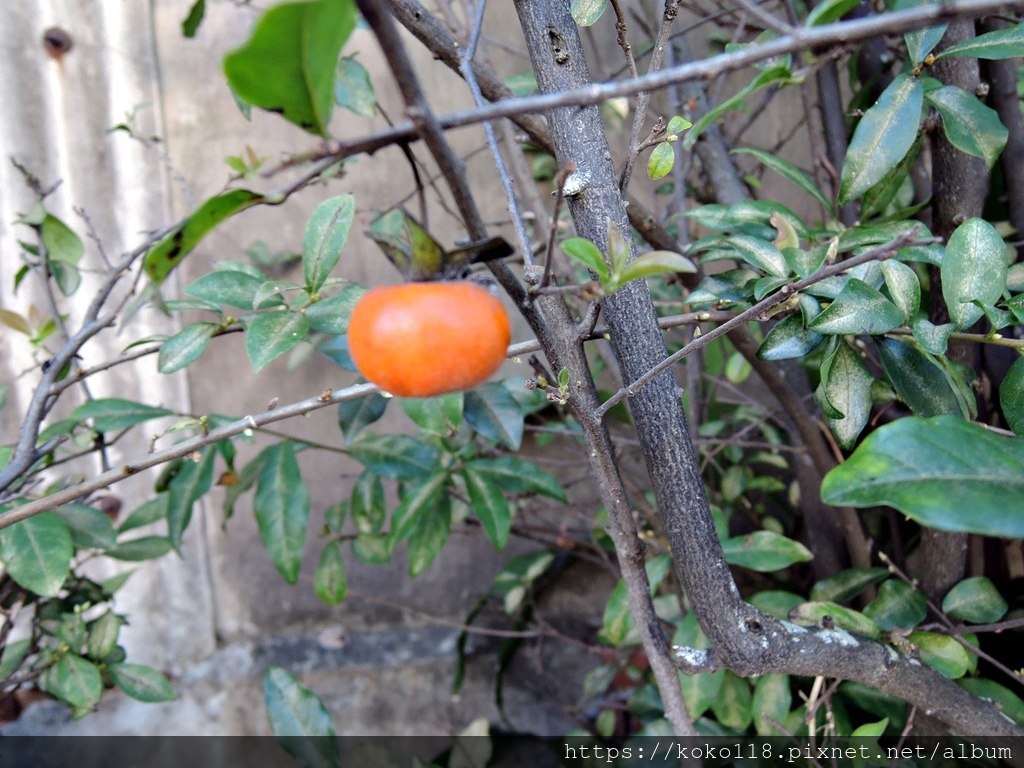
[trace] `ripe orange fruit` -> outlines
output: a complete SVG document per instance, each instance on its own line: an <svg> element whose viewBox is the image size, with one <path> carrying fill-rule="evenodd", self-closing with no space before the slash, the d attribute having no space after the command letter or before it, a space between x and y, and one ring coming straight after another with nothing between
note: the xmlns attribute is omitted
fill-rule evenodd
<svg viewBox="0 0 1024 768"><path fill-rule="evenodd" d="M474 387L486 381L504 361L511 334L509 318L502 304L484 288L471 282L418 282L373 288L357 302L350 318L348 332L349 351L360 372L386 392L403 397L428 397Z"/></svg>

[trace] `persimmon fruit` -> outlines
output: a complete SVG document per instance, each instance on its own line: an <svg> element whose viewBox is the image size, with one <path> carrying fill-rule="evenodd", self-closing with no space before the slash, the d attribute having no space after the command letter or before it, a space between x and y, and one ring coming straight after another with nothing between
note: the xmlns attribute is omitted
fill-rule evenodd
<svg viewBox="0 0 1024 768"><path fill-rule="evenodd" d="M511 333L509 317L500 301L478 284L463 282L418 282L372 288L357 303L350 317L348 331L349 352L362 375L388 393L401 397L427 397L475 387L488 379L504 362Z"/></svg>

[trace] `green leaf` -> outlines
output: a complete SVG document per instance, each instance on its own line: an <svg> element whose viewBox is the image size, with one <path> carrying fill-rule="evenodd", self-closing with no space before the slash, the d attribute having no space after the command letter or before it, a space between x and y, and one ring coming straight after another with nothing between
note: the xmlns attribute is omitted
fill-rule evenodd
<svg viewBox="0 0 1024 768"><path fill-rule="evenodd" d="M65 653L53 667L40 680L47 692L77 709L89 710L98 702L102 695L103 687L101 676L96 666L80 656L72 653Z"/></svg>
<svg viewBox="0 0 1024 768"><path fill-rule="evenodd" d="M301 566L310 511L309 491L303 481L295 454L294 444L286 441L266 448L266 463L259 475L253 505L261 539L273 564L288 583L294 584L297 580Z"/></svg>
<svg viewBox="0 0 1024 768"><path fill-rule="evenodd" d="M918 648L921 660L948 678L955 679L963 676L969 669L971 661L966 649L952 637L932 632L913 632L907 639Z"/></svg>
<svg viewBox="0 0 1024 768"><path fill-rule="evenodd" d="M560 245L561 249L570 257L584 265L597 276L602 283L608 282L609 277L608 267L604 256L598 247L592 242L584 238L576 237L564 240Z"/></svg>
<svg viewBox="0 0 1024 768"><path fill-rule="evenodd" d="M818 347L824 337L816 331L805 329L803 319L798 313L784 318L771 328L757 352L757 357L762 360L773 361L803 357Z"/></svg>
<svg viewBox="0 0 1024 768"><path fill-rule="evenodd" d="M52 597L58 594L67 576L74 551L73 539L66 523L55 512L44 512L13 524L0 530L0 560L11 578L26 590L42 596Z"/></svg>
<svg viewBox="0 0 1024 768"><path fill-rule="evenodd" d="M879 586L877 597L862 612L884 630L907 629L917 626L927 616L927 601L924 595L907 583L896 579L889 579Z"/></svg>
<svg viewBox="0 0 1024 768"><path fill-rule="evenodd" d="M408 538L417 530L423 517L433 514L441 503L442 497L446 498L450 478L448 473L441 471L429 476L403 493L401 502L392 514L389 540L391 545Z"/></svg>
<svg viewBox="0 0 1024 768"><path fill-rule="evenodd" d="M160 284L167 276L199 243L206 235L226 219L243 210L264 202L263 195L247 190L237 189L214 196L207 200L180 225L158 242L144 257L143 266L147 275L153 283Z"/></svg>
<svg viewBox="0 0 1024 768"><path fill-rule="evenodd" d="M87 641L86 650L89 657L97 661L102 661L111 655L115 650L120 629L125 623L123 619L112 611L108 610L91 624Z"/></svg>
<svg viewBox="0 0 1024 768"><path fill-rule="evenodd" d="M950 56L996 60L1012 58L1018 58L1024 56L1024 24L1018 24L1008 28L986 33L965 41L950 46L936 55L936 59Z"/></svg>
<svg viewBox="0 0 1024 768"><path fill-rule="evenodd" d="M908 152L881 180L864 193L862 200L860 216L863 222L881 215L884 215L892 202L906 189L910 172L919 155L923 142L923 137L919 134ZM907 260L904 249L900 249L900 258Z"/></svg>
<svg viewBox="0 0 1024 768"><path fill-rule="evenodd" d="M422 429L437 435L448 437L454 435L458 430L462 422L464 402L463 392L459 391L431 398L402 398L399 403L407 416Z"/></svg>
<svg viewBox="0 0 1024 768"><path fill-rule="evenodd" d="M348 447L352 457L377 474L389 478L408 480L418 480L430 475L436 468L440 460L440 451L432 445L412 437L404 435L381 435L364 432Z"/></svg>
<svg viewBox="0 0 1024 768"><path fill-rule="evenodd" d="M946 86L927 92L926 97L936 108L942 117L944 133L951 144L963 152L983 159L989 168L993 166L1007 143L1008 131L995 111L981 102L976 96L956 86Z"/></svg>
<svg viewBox="0 0 1024 768"><path fill-rule="evenodd" d="M264 699L271 730L283 748L290 753L303 768L341 768L339 746L329 713L320 699L289 672L276 666L269 666L264 677Z"/></svg>
<svg viewBox="0 0 1024 768"><path fill-rule="evenodd" d="M254 309L254 296L266 279L240 271L231 269L220 269L202 276L184 289L184 293L217 305L225 305L248 310Z"/></svg>
<svg viewBox="0 0 1024 768"><path fill-rule="evenodd" d="M917 136L924 94L924 89L919 80L907 74L901 74L886 88L875 105L866 111L856 128L848 149L842 172L841 186L838 203L843 205L853 200L882 180L886 175L909 151Z"/></svg>
<svg viewBox="0 0 1024 768"><path fill-rule="evenodd" d="M812 179L803 171L791 163L768 152L759 149L749 148L740 148L732 150L731 154L747 154L751 155L768 168L775 171L794 184L818 202L828 210L833 210L834 206L818 188ZM825 8L842 4L852 7L856 5L856 0L833 0L817 5L808 18L808 26L812 25L811 16Z"/></svg>
<svg viewBox="0 0 1024 768"><path fill-rule="evenodd" d="M351 195L344 195L321 202L310 218L305 230L303 240L303 263L305 283L308 292L312 294L319 290L329 277L331 272L340 259L341 252L347 240L355 210L355 198Z"/></svg>
<svg viewBox="0 0 1024 768"><path fill-rule="evenodd" d="M778 277L786 277L789 273L789 267L783 254L775 245L765 240L745 235L738 235L722 240L722 245L735 251L741 260L771 275Z"/></svg>
<svg viewBox="0 0 1024 768"><path fill-rule="evenodd" d="M676 135L692 127L693 123L687 119L675 114L670 119L666 129L667 135Z"/></svg>
<svg viewBox="0 0 1024 768"><path fill-rule="evenodd" d="M517 494L537 493L567 503L568 499L558 480L532 463L521 458L513 456L506 456L497 458L474 459L465 465L474 472L492 479L507 493Z"/></svg>
<svg viewBox="0 0 1024 768"><path fill-rule="evenodd" d="M364 396L344 401L338 405L338 422L346 443L350 443L368 426L379 420L385 412L389 400L378 393L372 393Z"/></svg>
<svg viewBox="0 0 1024 768"><path fill-rule="evenodd" d="M464 417L466 422L482 436L495 442L504 444L513 450L518 450L523 437L524 419L522 411L510 391L499 383L488 383L464 393Z"/></svg>
<svg viewBox="0 0 1024 768"><path fill-rule="evenodd" d="M945 354L950 336L956 329L955 324L949 323L936 326L925 318L915 320L912 327L914 339L919 343L923 350L933 355L941 355Z"/></svg>
<svg viewBox="0 0 1024 768"><path fill-rule="evenodd" d="M31 649L33 642L29 637L25 639L6 643L0 656L0 682L6 681L8 677L15 673L21 666Z"/></svg>
<svg viewBox="0 0 1024 768"><path fill-rule="evenodd" d="M823 380L821 391L828 403L843 416L836 417L826 414L827 421L840 446L845 450L852 449L869 420L872 406L871 387L875 379L862 362L859 355L844 341L839 346L828 370L827 380Z"/></svg>
<svg viewBox="0 0 1024 768"><path fill-rule="evenodd" d="M182 539L190 521L195 503L212 488L216 450L214 446L208 446L202 450L202 457L197 461L187 457L183 460L178 472L170 482L168 488L167 515L169 539L176 550L180 552Z"/></svg>
<svg viewBox="0 0 1024 768"><path fill-rule="evenodd" d="M378 565L390 562L392 553L389 540L386 535L360 533L352 542L352 553L356 558L365 563L373 565Z"/></svg>
<svg viewBox="0 0 1024 768"><path fill-rule="evenodd" d="M73 542L76 547L105 550L114 546L116 538L115 530L109 518L101 511L93 507L75 502L60 506L55 512L67 525L72 537Z"/></svg>
<svg viewBox="0 0 1024 768"><path fill-rule="evenodd" d="M798 624L807 626L824 624L826 619L830 620L834 627L866 637L878 639L882 634L881 628L873 621L860 612L850 609L830 601L816 601L799 604L790 611L789 619Z"/></svg>
<svg viewBox="0 0 1024 768"><path fill-rule="evenodd" d="M753 721L752 694L749 682L726 669L718 695L711 705L716 721L738 733L744 733Z"/></svg>
<svg viewBox="0 0 1024 768"><path fill-rule="evenodd" d="M577 25L581 27L589 27L598 21L605 11L607 4L607 0L571 0L570 7L570 12Z"/></svg>
<svg viewBox="0 0 1024 768"><path fill-rule="evenodd" d="M903 320L903 316L899 308L868 284L856 278L850 278L834 301L814 319L808 324L809 328L820 333L840 335L879 334L885 333L899 326Z"/></svg>
<svg viewBox="0 0 1024 768"><path fill-rule="evenodd" d="M684 148L688 150L692 149L697 140L704 130L722 114L741 105L748 96L760 89L775 84L787 84L796 81L793 77L789 67L784 65L776 65L762 70L752 82L733 96L707 112L704 116L699 119L684 137L683 144Z"/></svg>
<svg viewBox="0 0 1024 768"><path fill-rule="evenodd" d="M979 576L965 579L956 584L946 595L942 603L942 611L949 615L974 624L985 624L997 622L1007 613L1008 604L988 577Z"/></svg>
<svg viewBox="0 0 1024 768"><path fill-rule="evenodd" d="M121 542L114 548L105 552L106 556L114 559L131 562L139 562L157 559L169 553L173 548L169 538L161 536L148 536Z"/></svg>
<svg viewBox="0 0 1024 768"><path fill-rule="evenodd" d="M722 547L728 563L761 572L769 572L776 571L798 562L806 562L813 558L812 553L802 544L773 532L762 530L750 534L729 538L722 542Z"/></svg>
<svg viewBox="0 0 1024 768"><path fill-rule="evenodd" d="M901 398L917 415L926 417L947 414L967 416L959 398L943 372L930 356L910 344L893 339L885 338L877 341L880 357L887 376Z"/></svg>
<svg viewBox="0 0 1024 768"><path fill-rule="evenodd" d="M333 104L335 75L340 51L355 25L355 6L351 0L317 0L279 5L264 12L248 42L224 58L224 70L232 90L247 103L280 114L289 121L307 131L327 138Z"/></svg>
<svg viewBox="0 0 1024 768"><path fill-rule="evenodd" d="M203 20L206 8L205 0L196 0L192 6L187 16L182 23L182 35L187 38L194 38Z"/></svg>
<svg viewBox="0 0 1024 768"><path fill-rule="evenodd" d="M696 273L696 267L691 260L677 253L666 251L653 251L641 255L627 264L622 271L619 282L620 286L633 280L669 272L680 273Z"/></svg>
<svg viewBox="0 0 1024 768"><path fill-rule="evenodd" d="M79 263L84 252L84 246L78 235L61 220L51 214L47 214L41 225L41 236L47 252L47 257L50 262L58 262L75 267Z"/></svg>
<svg viewBox="0 0 1024 768"><path fill-rule="evenodd" d="M377 102L369 74L362 64L352 56L341 57L338 63L334 88L334 98L337 105L363 117L372 118L377 114Z"/></svg>
<svg viewBox="0 0 1024 768"><path fill-rule="evenodd" d="M805 24L809 27L831 23L839 19L858 5L859 0L826 0L816 5L808 14Z"/></svg>
<svg viewBox="0 0 1024 768"><path fill-rule="evenodd" d="M888 569L879 567L877 568L852 568L846 569L832 577L817 582L812 588L810 594L811 600L816 602L829 601L839 603L851 600L862 593L867 587L880 582L888 576Z"/></svg>
<svg viewBox="0 0 1024 768"><path fill-rule="evenodd" d="M72 412L71 418L80 421L92 419L97 432L109 432L124 429L160 417L174 415L172 411L116 398L104 398L86 402Z"/></svg>
<svg viewBox="0 0 1024 768"><path fill-rule="evenodd" d="M922 524L939 530L962 531L1012 538L1024 538L1024 514L1006 501L1024 495L1024 441L1000 435L956 417L942 416L930 419L902 418L871 433L848 460L828 473L822 485L822 500L831 505L864 507L888 504Z"/></svg>
<svg viewBox="0 0 1024 768"><path fill-rule="evenodd" d="M145 703L153 703L171 701L177 698L168 680L158 671L145 665L126 663L108 664L107 669L113 681L125 694L132 698Z"/></svg>
<svg viewBox="0 0 1024 768"><path fill-rule="evenodd" d="M413 577L418 576L432 564L449 537L451 524L451 497L443 492L434 497L434 501L429 511L417 515L416 524L409 537L408 552L409 574Z"/></svg>
<svg viewBox="0 0 1024 768"><path fill-rule="evenodd" d="M1006 245L992 225L980 218L971 218L960 225L950 237L946 247L946 253L940 268L943 294L951 320L961 328L969 327L982 317L984 310L971 302L976 300L985 305L993 305L1000 297L1005 287L1007 274Z"/></svg>
<svg viewBox="0 0 1024 768"><path fill-rule="evenodd" d="M349 503L349 507L353 521L358 532L362 534L379 533L386 517L384 490L380 477L367 469L360 475L353 488Z"/></svg>
<svg viewBox="0 0 1024 768"><path fill-rule="evenodd" d="M603 616L603 626L599 637L604 641L616 646L637 644L639 641L634 620L629 608L628 593L625 581L620 579L609 597ZM652 597L658 588L667 570L666 558L653 558L644 564ZM698 625L694 630L703 636ZM548 560L543 562L545 569L550 562ZM684 644L677 639L675 644Z"/></svg>
<svg viewBox="0 0 1024 768"><path fill-rule="evenodd" d="M199 358L206 349L210 341L217 332L219 328L218 324L201 322L188 325L181 331L163 342L158 353L157 369L160 373L169 374L186 367Z"/></svg>
<svg viewBox="0 0 1024 768"><path fill-rule="evenodd" d="M1018 696L1007 688L993 681L979 678L964 678L957 681L960 685L977 696L993 701L1004 715L1009 717L1019 725L1024 725L1024 701Z"/></svg>
<svg viewBox="0 0 1024 768"><path fill-rule="evenodd" d="M511 526L511 512L509 504L499 485L485 475L476 472L469 466L465 466L461 473L466 485L471 506L489 538L497 549L503 549L509 538Z"/></svg>
<svg viewBox="0 0 1024 768"><path fill-rule="evenodd" d="M850 735L854 738L877 738L883 736L889 723L889 718L883 718L882 720L874 723L870 723L862 725L853 730Z"/></svg>
<svg viewBox="0 0 1024 768"><path fill-rule="evenodd" d="M752 702L755 729L759 736L785 736L784 724L792 704L792 697L789 684L789 676L773 674L760 676L756 681Z"/></svg>
<svg viewBox="0 0 1024 768"><path fill-rule="evenodd" d="M1018 435L1024 435L1024 357L1017 359L1010 368L1000 385L999 392L1000 405L1007 422L1012 430Z"/></svg>
<svg viewBox="0 0 1024 768"><path fill-rule="evenodd" d="M657 144L654 148L649 157L647 165L647 172L650 179L655 180L662 178L672 171L675 161L675 153L673 144L667 141Z"/></svg>
<svg viewBox="0 0 1024 768"><path fill-rule="evenodd" d="M885 280L886 286L894 303L903 314L903 323L915 316L920 306L921 292L919 279L913 269L898 261L890 259L881 263L880 267Z"/></svg>
<svg viewBox="0 0 1024 768"><path fill-rule="evenodd" d="M779 590L765 590L756 593L750 597L750 603L762 613L782 619L787 619L792 609L804 602L802 597L790 592Z"/></svg>
<svg viewBox="0 0 1024 768"><path fill-rule="evenodd" d="M340 541L334 540L328 542L323 548L314 578L314 589L321 601L328 605L335 605L341 603L346 597L348 584L345 573Z"/></svg>
<svg viewBox="0 0 1024 768"><path fill-rule="evenodd" d="M264 366L302 341L309 329L309 322L303 313L294 311L275 311L256 315L248 324L246 335L246 349L255 372L259 372Z"/></svg>
<svg viewBox="0 0 1024 768"><path fill-rule="evenodd" d="M304 311L312 329L324 333L335 335L347 332L349 319L354 306L367 290L363 287L355 284L346 286L335 296L319 300L307 307Z"/></svg>

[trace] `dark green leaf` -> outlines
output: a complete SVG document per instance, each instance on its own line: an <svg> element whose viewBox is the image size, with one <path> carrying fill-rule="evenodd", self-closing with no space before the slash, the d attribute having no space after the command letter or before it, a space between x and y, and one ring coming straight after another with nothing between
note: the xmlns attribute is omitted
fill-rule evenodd
<svg viewBox="0 0 1024 768"><path fill-rule="evenodd" d="M788 619L791 610L803 602L803 597L790 592L779 590L765 590L754 594L750 598L750 603L761 612L780 619Z"/></svg>
<svg viewBox="0 0 1024 768"><path fill-rule="evenodd" d="M856 334L881 334L899 326L903 320L901 310L879 292L863 281L855 278L850 278L834 301L813 320L809 324L809 328L820 333L841 335Z"/></svg>
<svg viewBox="0 0 1024 768"><path fill-rule="evenodd" d="M421 479L432 473L436 468L440 459L440 452L434 446L412 437L403 435L381 435L364 432L348 447L353 457L372 471L384 477L402 479Z"/></svg>
<svg viewBox="0 0 1024 768"><path fill-rule="evenodd" d="M169 538L161 536L148 536L121 542L114 548L106 552L106 556L119 560L133 562L138 562L156 559L170 552L173 548Z"/></svg>
<svg viewBox="0 0 1024 768"><path fill-rule="evenodd" d="M190 9L189 13L182 23L182 33L185 38L193 38L196 34L199 27L202 22L205 15L205 0L196 0Z"/></svg>
<svg viewBox="0 0 1024 768"><path fill-rule="evenodd" d="M255 372L259 372L264 366L302 341L309 328L309 322L303 313L294 311L274 311L256 315L248 324L246 335L246 349Z"/></svg>
<svg viewBox="0 0 1024 768"><path fill-rule="evenodd" d="M957 681L960 685L981 698L994 701L1004 715L1009 717L1019 725L1024 725L1024 702L1016 694L1005 687L993 681L979 678L964 678Z"/></svg>
<svg viewBox="0 0 1024 768"><path fill-rule="evenodd" d="M595 244L585 238L575 237L563 241L560 245L561 249L569 256L582 264L595 274L602 283L607 282L609 278L608 267L604 256Z"/></svg>
<svg viewBox="0 0 1024 768"><path fill-rule="evenodd" d="M116 536L111 520L102 512L96 508L83 504L74 502L60 506L55 512L66 524L71 534L74 545L78 547L105 550L114 547Z"/></svg>
<svg viewBox="0 0 1024 768"><path fill-rule="evenodd" d="M48 693L78 709L91 709L100 699L103 689L102 679L96 666L80 656L72 653L65 653L56 664L41 680Z"/></svg>
<svg viewBox="0 0 1024 768"><path fill-rule="evenodd" d="M303 239L303 263L305 282L307 291L312 294L319 290L329 277L331 272L340 259L341 252L347 240L355 210L355 203L353 195L343 195L322 202L313 213L306 227Z"/></svg>
<svg viewBox="0 0 1024 768"><path fill-rule="evenodd" d="M194 504L211 489L216 452L214 446L208 446L202 450L202 456L198 461L188 458L184 459L179 471L168 485L167 517L169 538L176 550L180 550L183 535L191 519Z"/></svg>
<svg viewBox="0 0 1024 768"><path fill-rule="evenodd" d="M67 524L54 512L44 512L13 524L0 530L0 560L11 578L24 588L39 595L50 597L57 595L67 577L74 550L73 540Z"/></svg>
<svg viewBox="0 0 1024 768"><path fill-rule="evenodd" d="M361 285L346 285L337 295L315 302L305 309L305 314L313 330L334 335L342 334L347 332L349 319L354 306L366 291Z"/></svg>
<svg viewBox="0 0 1024 768"><path fill-rule="evenodd" d="M557 479L530 462L515 456L504 456L506 457L477 459L468 462L466 466L478 474L486 476L495 481L506 493L515 494L537 493L567 503L568 499Z"/></svg>
<svg viewBox="0 0 1024 768"><path fill-rule="evenodd" d="M980 218L971 218L960 225L949 238L941 268L942 292L951 320L961 328L969 327L983 316L983 310L972 302L976 300L987 305L994 304L1001 296L1006 284L1007 268L1005 243L992 225Z"/></svg>
<svg viewBox="0 0 1024 768"><path fill-rule="evenodd" d="M884 630L914 628L927 616L927 601L924 595L906 582L890 579L881 584L876 598L864 609L864 613Z"/></svg>
<svg viewBox="0 0 1024 768"><path fill-rule="evenodd" d="M824 337L815 331L805 329L803 318L799 315L790 315L773 326L766 336L757 353L759 359L771 361L803 357L818 347Z"/></svg>
<svg viewBox="0 0 1024 768"><path fill-rule="evenodd" d="M919 134L907 154L877 183L864 193L861 206L861 219L866 221L880 215L885 214L890 205L905 188L908 181L909 174L920 153L923 142L922 136ZM900 258L907 260L903 249L900 250Z"/></svg>
<svg viewBox="0 0 1024 768"><path fill-rule="evenodd" d="M1024 56L1024 24L1017 24L1007 28L983 34L948 47L938 54L936 58L951 56L996 60L1011 58L1018 58Z"/></svg>
<svg viewBox="0 0 1024 768"><path fill-rule="evenodd" d="M347 583L341 549L341 541L334 540L327 543L323 548L314 578L314 589L321 601L328 605L335 605L344 601L347 591Z"/></svg>
<svg viewBox="0 0 1024 768"><path fill-rule="evenodd" d="M920 318L914 322L912 327L914 339L918 342L925 351L933 355L941 355L945 354L950 336L956 329L956 325L949 323L936 326L926 319Z"/></svg>
<svg viewBox="0 0 1024 768"><path fill-rule="evenodd" d="M158 357L157 366L160 373L169 374L186 367L199 358L206 349L210 341L220 327L216 323L199 323L189 324L181 331L168 339L161 345Z"/></svg>
<svg viewBox="0 0 1024 768"><path fill-rule="evenodd" d="M258 480L253 504L261 539L273 564L288 583L294 584L298 578L303 553L310 510L309 492L302 478L295 454L294 443L283 442L266 448L266 461Z"/></svg>
<svg viewBox="0 0 1024 768"><path fill-rule="evenodd" d="M861 594L867 587L880 582L888 576L888 569L880 567L876 568L851 568L844 570L832 577L817 582L811 589L810 595L811 601L829 601L839 603L848 601Z"/></svg>
<svg viewBox="0 0 1024 768"><path fill-rule="evenodd" d="M505 445L514 450L518 450L522 440L524 424L523 414L518 404L507 388L498 383L489 383L464 393L464 418L469 425L485 438Z"/></svg>
<svg viewBox="0 0 1024 768"><path fill-rule="evenodd" d="M979 576L965 579L956 584L946 595L942 603L942 609L946 614L974 624L985 624L998 622L1006 613L1009 606L988 577Z"/></svg>
<svg viewBox="0 0 1024 768"><path fill-rule="evenodd" d="M254 296L266 279L237 270L221 269L205 274L185 288L183 292L216 305L224 305L249 310L254 308Z"/></svg>
<svg viewBox="0 0 1024 768"><path fill-rule="evenodd" d="M1000 405L1007 422L1012 430L1018 435L1024 436L1024 358L1018 358L1010 368L1000 385L999 392Z"/></svg>
<svg viewBox="0 0 1024 768"><path fill-rule="evenodd" d="M898 261L890 259L883 262L880 266L885 279L886 286L893 301L903 314L903 323L915 316L920 306L921 292L919 279L913 269Z"/></svg>
<svg viewBox="0 0 1024 768"><path fill-rule="evenodd" d="M573 18L577 25L581 27L589 27L598 21L605 11L607 4L607 0L571 0L570 5L570 11Z"/></svg>
<svg viewBox="0 0 1024 768"><path fill-rule="evenodd" d="M413 577L418 576L432 564L449 537L451 522L451 498L445 493L440 493L435 498L431 509L417 516L415 526L409 537L408 550L409 574Z"/></svg>
<svg viewBox="0 0 1024 768"><path fill-rule="evenodd" d="M795 563L809 561L814 557L807 548L798 542L770 531L761 530L750 534L730 538L722 542L722 547L728 563L761 572L769 572L779 570Z"/></svg>
<svg viewBox="0 0 1024 768"><path fill-rule="evenodd" d="M827 210L833 210L833 205L818 188L811 178L803 171L791 163L770 153L759 149L747 148L739 148L732 151L731 154L750 154L767 167L775 171L794 184L822 205ZM855 0L833 0L817 5L808 18L808 25L819 22L812 22L811 17L822 9L839 4L856 4Z"/></svg>
<svg viewBox="0 0 1024 768"><path fill-rule="evenodd" d="M859 0L824 0L824 2L816 4L808 14L806 21L806 26L813 26L831 23L836 21L858 5Z"/></svg>
<svg viewBox="0 0 1024 768"><path fill-rule="evenodd" d="M119 663L108 665L107 669L114 683L127 695L132 698L145 703L153 703L171 701L177 698L168 680L158 671L150 667L138 664Z"/></svg>
<svg viewBox="0 0 1024 768"><path fill-rule="evenodd" d="M245 209L264 202L263 196L251 191L239 189L223 193L207 200L190 215L188 219L157 243L144 257L143 265L146 273L154 284L160 284L187 254L192 251L207 234L227 218Z"/></svg>
<svg viewBox="0 0 1024 768"><path fill-rule="evenodd" d="M372 393L365 396L344 401L339 404L338 413L339 426L347 443L353 440L368 426L379 420L383 415L387 407L388 399L377 393Z"/></svg>
<svg viewBox="0 0 1024 768"><path fill-rule="evenodd" d="M457 432L462 422L464 402L463 392L459 391L431 398L402 398L399 403L407 416L422 429L440 436L452 436Z"/></svg>
<svg viewBox="0 0 1024 768"><path fill-rule="evenodd" d="M363 117L371 118L375 116L377 109L377 102L370 78L366 69L352 56L341 57L338 65L334 88L334 98L337 105Z"/></svg>
<svg viewBox="0 0 1024 768"><path fill-rule="evenodd" d="M379 533L386 517L384 490L380 477L367 469L360 476L353 488L349 504L353 521L359 533Z"/></svg>
<svg viewBox="0 0 1024 768"><path fill-rule="evenodd" d="M234 505L240 496L254 486L267 460L267 448L245 466L239 475L235 484L226 486L225 499L222 507L225 523L234 513Z"/></svg>
<svg viewBox="0 0 1024 768"><path fill-rule="evenodd" d="M823 380L822 392L828 403L842 415L838 417L826 416L828 423L840 446L845 450L850 450L855 444L861 432L868 422L872 405L871 389L874 378L862 362L859 355L844 341L839 346L828 370L827 380Z"/></svg>
<svg viewBox="0 0 1024 768"><path fill-rule="evenodd" d="M333 105L335 73L341 48L355 25L355 5L349 0L317 0L279 5L264 12L248 42L224 58L224 70L232 90L248 104L279 113L286 119L307 131L326 137Z"/></svg>
<svg viewBox="0 0 1024 768"><path fill-rule="evenodd" d="M877 341L878 347L885 372L902 400L918 415L926 417L947 414L953 414L967 416L960 401L947 378L932 357L903 341L885 338Z"/></svg>
<svg viewBox="0 0 1024 768"><path fill-rule="evenodd" d="M155 418L173 415L172 411L143 404L115 398L106 398L88 401L74 410L70 418L82 421L92 418L96 431L101 432L110 432L127 428Z"/></svg>
<svg viewBox="0 0 1024 768"><path fill-rule="evenodd" d="M1024 445L1019 438L1008 438L956 417L942 416L930 419L903 418L880 428L868 436L848 460L827 474L822 486L822 499L829 504L861 507L889 504L923 525L942 530L963 531L1014 538L1024 537L1024 515L1006 500L1024 496Z"/></svg>
<svg viewBox="0 0 1024 768"><path fill-rule="evenodd" d="M341 768L339 746L329 713L320 699L289 672L278 667L269 666L264 677L264 700L271 729L283 748L290 753L303 768Z"/></svg>
<svg viewBox="0 0 1024 768"><path fill-rule="evenodd" d="M473 511L483 527L488 537L497 549L503 549L509 538L511 527L511 509L499 485L487 476L474 471L470 466L466 466L462 472Z"/></svg>
<svg viewBox="0 0 1024 768"><path fill-rule="evenodd" d="M647 169L648 176L652 180L656 180L662 178L672 171L675 161L675 153L673 144L666 141L656 145L648 158Z"/></svg>
<svg viewBox="0 0 1024 768"><path fill-rule="evenodd" d="M984 159L989 169L994 165L1007 142L1008 132L995 111L981 102L976 96L956 86L946 86L927 92L926 97L940 113L945 134L951 144L963 152Z"/></svg>
<svg viewBox="0 0 1024 768"><path fill-rule="evenodd" d="M922 661L935 669L947 678L955 679L963 676L969 668L971 662L966 649L952 637L932 632L914 632L909 635L908 641L917 647Z"/></svg>
<svg viewBox="0 0 1024 768"><path fill-rule="evenodd" d="M924 90L918 79L907 74L900 74L885 90L875 105L866 111L857 126L849 146L843 168L839 201L840 205L850 202L882 180L886 175L909 151L917 136L923 102Z"/></svg>
<svg viewBox="0 0 1024 768"><path fill-rule="evenodd" d="M438 472L427 477L421 482L405 491L399 505L392 514L389 538L391 545L408 538L417 530L423 517L433 514L441 503L443 496L446 500L450 477L447 472Z"/></svg>

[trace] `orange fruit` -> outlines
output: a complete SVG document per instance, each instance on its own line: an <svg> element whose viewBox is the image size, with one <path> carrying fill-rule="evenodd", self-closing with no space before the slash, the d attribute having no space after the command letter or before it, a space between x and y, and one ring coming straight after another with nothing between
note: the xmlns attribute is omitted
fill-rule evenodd
<svg viewBox="0 0 1024 768"><path fill-rule="evenodd" d="M469 282L417 282L371 289L358 301L351 315L348 330L349 351L360 373L383 390L399 397L427 397L475 387L488 379L504 362L511 333L509 318L500 301L479 285Z"/></svg>

